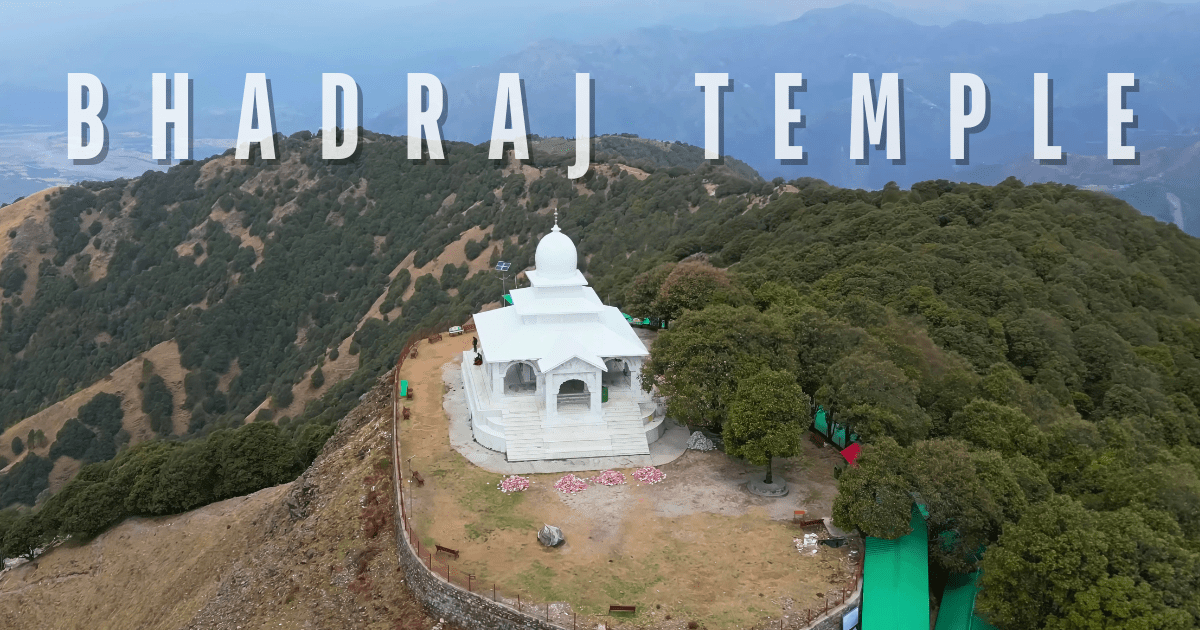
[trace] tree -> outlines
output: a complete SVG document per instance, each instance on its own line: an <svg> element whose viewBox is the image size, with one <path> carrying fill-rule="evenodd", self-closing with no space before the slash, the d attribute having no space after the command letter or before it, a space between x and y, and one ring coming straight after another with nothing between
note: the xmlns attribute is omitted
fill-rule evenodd
<svg viewBox="0 0 1200 630"><path fill-rule="evenodd" d="M997 451L1008 457L1019 453L1034 458L1046 457L1047 451L1047 439L1043 432L1032 425L1031 420L1018 409L982 399L975 399L953 415L948 422L948 433L966 440L980 447Z"/></svg>
<svg viewBox="0 0 1200 630"><path fill-rule="evenodd" d="M5 544L5 537L7 532L11 530L22 516L16 509L4 509L0 511L0 566L4 565L6 560L11 557L16 557L15 554L10 555Z"/></svg>
<svg viewBox="0 0 1200 630"><path fill-rule="evenodd" d="M83 458L92 444L96 439L96 433L77 418L70 418L63 426L56 435L56 441L51 445L49 456L51 460L55 460L62 456L78 459Z"/></svg>
<svg viewBox="0 0 1200 630"><path fill-rule="evenodd" d="M907 450L901 473L923 502L928 513L926 520L930 537L930 562L944 570L955 574L975 571L979 553L999 536L1004 523L1019 517L1027 507L1025 496L1015 477L995 452L969 452L967 443L952 439L920 441Z"/></svg>
<svg viewBox="0 0 1200 630"><path fill-rule="evenodd" d="M310 380L310 387L313 389L319 389L325 384L325 378L321 366L317 366L311 375Z"/></svg>
<svg viewBox="0 0 1200 630"><path fill-rule="evenodd" d="M833 503L832 517L836 526L849 530L857 529L869 536L890 539L898 538L909 533L912 508L911 485L900 473L905 458L903 449L891 437L884 437L874 443L864 444L854 467L847 468L839 477L839 492Z"/></svg>
<svg viewBox="0 0 1200 630"><path fill-rule="evenodd" d="M14 455L19 455L23 452L25 447L24 443L19 436L13 438L11 445L11 448Z"/></svg>
<svg viewBox="0 0 1200 630"><path fill-rule="evenodd" d="M173 426L171 420L174 409L174 402L173 397L163 378L157 374L152 374L146 382L142 392L142 410L149 416L151 428L159 435L168 435L172 432Z"/></svg>
<svg viewBox="0 0 1200 630"><path fill-rule="evenodd" d="M1196 559L1173 535L1150 528L1142 513L1127 509L1106 513L1089 511L1071 497L1058 495L1027 510L1018 523L1006 528L996 544L985 553L977 608L987 620L1003 630L1015 630L1019 628L1090 629L1128 628L1179 629L1194 627L1195 620L1183 608L1186 602L1195 605ZM1178 598L1178 604L1169 607L1165 600Z"/></svg>
<svg viewBox="0 0 1200 630"><path fill-rule="evenodd" d="M287 382L281 382L276 388L272 396L272 406L278 408L285 408L293 403L294 397L291 384Z"/></svg>
<svg viewBox="0 0 1200 630"><path fill-rule="evenodd" d="M643 386L648 389L654 384L668 399L668 412L675 418L689 424L719 429L726 420L729 401L734 397L739 377L759 371L763 367L789 370L795 363L790 332L778 315L761 313L751 306L736 308L726 305L714 305L699 311L686 312L671 330L661 332L653 346L650 361L643 370Z"/></svg>
<svg viewBox="0 0 1200 630"><path fill-rule="evenodd" d="M4 532L0 543L4 549L0 555L11 557L18 557L32 560L39 549L44 548L49 541L48 534L40 524L38 515L27 513L19 516Z"/></svg>
<svg viewBox="0 0 1200 630"><path fill-rule="evenodd" d="M730 281L726 272L705 262L685 262L676 265L663 280L656 297L651 306L652 317L668 321L676 320L685 310L698 310L704 308L713 298L718 291L731 289Z"/></svg>
<svg viewBox="0 0 1200 630"><path fill-rule="evenodd" d="M96 429L100 435L115 435L121 428L123 413L120 397L113 394L102 392L95 396L87 403L80 407L78 417L81 422Z"/></svg>
<svg viewBox="0 0 1200 630"><path fill-rule="evenodd" d="M917 385L890 360L859 350L839 360L829 367L828 378L834 390L837 405L848 412L841 418L866 441L887 434L903 444L926 438L931 424L929 416L917 403Z"/></svg>
<svg viewBox="0 0 1200 630"><path fill-rule="evenodd" d="M808 419L810 400L789 372L764 369L739 383L736 396L729 409L729 420L723 428L722 434L727 454L745 459L754 465L765 465L767 470L764 482L769 485L773 482L772 457L790 457L796 455L799 449L804 420Z"/></svg>
<svg viewBox="0 0 1200 630"><path fill-rule="evenodd" d="M112 481L85 483L77 493L63 507L62 533L85 539L92 538L126 517L125 504L126 488Z"/></svg>
<svg viewBox="0 0 1200 630"><path fill-rule="evenodd" d="M623 310L636 317L649 317L652 313L652 306L664 281L671 272L674 266L670 263L665 263L638 275L630 282L625 291L624 299L621 305Z"/></svg>
<svg viewBox="0 0 1200 630"><path fill-rule="evenodd" d="M278 427L271 423L250 423L229 433L214 432L206 445L213 460L218 463L215 473L217 482L213 490L214 498L218 500L243 494L286 481L297 472L294 447L282 436Z"/></svg>

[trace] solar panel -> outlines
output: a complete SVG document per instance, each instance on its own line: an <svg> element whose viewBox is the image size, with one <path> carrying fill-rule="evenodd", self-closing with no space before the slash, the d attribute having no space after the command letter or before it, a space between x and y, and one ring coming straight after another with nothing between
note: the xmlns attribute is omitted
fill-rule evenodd
<svg viewBox="0 0 1200 630"><path fill-rule="evenodd" d="M511 263L503 261L499 261L496 265L495 269L499 271L507 271L510 269Z"/></svg>

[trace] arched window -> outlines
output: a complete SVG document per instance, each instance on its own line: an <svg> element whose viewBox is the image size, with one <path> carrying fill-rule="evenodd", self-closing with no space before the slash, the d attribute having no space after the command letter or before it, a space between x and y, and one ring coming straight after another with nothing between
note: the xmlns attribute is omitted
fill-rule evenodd
<svg viewBox="0 0 1200 630"><path fill-rule="evenodd" d="M560 385L557 397L557 405L560 410L568 410L571 408L577 408L590 409L591 395L584 380L572 379L566 381Z"/></svg>
<svg viewBox="0 0 1200 630"><path fill-rule="evenodd" d="M509 366L504 376L504 391L506 395L522 395L535 393L537 388L537 381L536 372L531 364L524 362L518 362Z"/></svg>
<svg viewBox="0 0 1200 630"><path fill-rule="evenodd" d="M628 363L624 359L613 358L605 360L606 371L602 374L602 384L610 389L629 389L631 386L631 375Z"/></svg>

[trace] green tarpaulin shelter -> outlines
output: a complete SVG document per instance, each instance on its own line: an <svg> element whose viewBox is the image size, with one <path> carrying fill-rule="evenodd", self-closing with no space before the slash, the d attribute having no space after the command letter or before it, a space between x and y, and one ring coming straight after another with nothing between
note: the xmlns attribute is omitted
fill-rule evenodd
<svg viewBox="0 0 1200 630"><path fill-rule="evenodd" d="M910 524L912 532L895 540L866 537L863 581L862 630L928 630L930 626L927 547L928 543L928 531L920 510L914 503Z"/></svg>
<svg viewBox="0 0 1200 630"><path fill-rule="evenodd" d="M503 297L504 302L509 305L513 304L511 294L505 294Z"/></svg>
<svg viewBox="0 0 1200 630"><path fill-rule="evenodd" d="M985 621L975 613L975 601L978 590L978 580L980 572L951 575L944 592L936 623L936 630L996 630L995 627Z"/></svg>

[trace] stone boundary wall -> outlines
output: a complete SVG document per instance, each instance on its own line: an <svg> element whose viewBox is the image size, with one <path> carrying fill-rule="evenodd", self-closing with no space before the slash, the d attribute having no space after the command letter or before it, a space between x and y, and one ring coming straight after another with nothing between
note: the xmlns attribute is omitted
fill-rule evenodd
<svg viewBox="0 0 1200 630"><path fill-rule="evenodd" d="M566 630L559 626L491 600L478 593L471 593L447 581L434 573L418 559L404 526L403 495L398 463L402 461L399 443L399 367L410 348L407 344L392 374L392 477L395 497L394 521L400 566L406 575L406 582L417 598L433 616L444 619L454 625L471 630Z"/></svg>
<svg viewBox="0 0 1200 630"><path fill-rule="evenodd" d="M394 490L394 526L397 543L399 564L406 576L406 582L416 597L432 615L468 630L567 630L540 617L519 611L505 604L493 601L483 594L471 592L449 582L429 569L417 556L404 524L403 495L398 462L402 462L399 440L399 369L411 346L424 337L419 335L416 340L406 344L392 373L392 478ZM857 591L844 602L803 628L803 630L842 630L842 616L861 602L862 586L860 578ZM764 628L775 628L777 622L767 622ZM801 630L791 624L785 624L786 630Z"/></svg>

